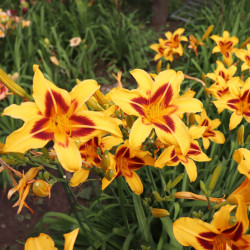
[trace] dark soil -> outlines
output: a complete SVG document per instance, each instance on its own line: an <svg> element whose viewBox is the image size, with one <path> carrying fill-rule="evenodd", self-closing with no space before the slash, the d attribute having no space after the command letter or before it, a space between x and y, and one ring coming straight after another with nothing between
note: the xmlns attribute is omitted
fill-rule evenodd
<svg viewBox="0 0 250 250"><path fill-rule="evenodd" d="M7 199L7 195L8 189L5 193L3 189L0 189L0 198L1 196L0 205L0 250L16 250L23 249L23 246L16 241L25 242L31 233L35 232L34 226L42 217L45 213L50 211L63 212L69 211L70 207L69 206L61 183L56 183L53 187L51 191L51 198L40 198L35 201L31 195L26 200L27 204L33 209L34 213L32 214L28 209L24 207L19 215L16 214L17 208L12 208L12 205L16 202Z"/></svg>

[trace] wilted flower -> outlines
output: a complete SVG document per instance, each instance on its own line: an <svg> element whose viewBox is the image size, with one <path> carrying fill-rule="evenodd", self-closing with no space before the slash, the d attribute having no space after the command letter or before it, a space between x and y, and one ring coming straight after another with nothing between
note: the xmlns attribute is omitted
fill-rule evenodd
<svg viewBox="0 0 250 250"><path fill-rule="evenodd" d="M6 97L8 93L8 89L0 80L0 100L1 100L5 98L6 98Z"/></svg>

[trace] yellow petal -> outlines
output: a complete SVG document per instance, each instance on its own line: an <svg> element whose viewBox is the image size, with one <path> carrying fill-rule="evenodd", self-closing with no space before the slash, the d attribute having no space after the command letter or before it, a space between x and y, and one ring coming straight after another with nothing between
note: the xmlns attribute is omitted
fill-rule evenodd
<svg viewBox="0 0 250 250"><path fill-rule="evenodd" d="M124 175L125 179L129 186L130 186L131 190L135 192L135 194L140 195L143 191L143 186L141 181L138 175L133 171L132 170L132 175L130 176Z"/></svg>
<svg viewBox="0 0 250 250"><path fill-rule="evenodd" d="M101 141L101 145L99 146L103 147L104 151L107 149L110 150L112 147L122 143L123 141L123 139L119 137L110 136L106 136L102 138Z"/></svg>
<svg viewBox="0 0 250 250"><path fill-rule="evenodd" d="M54 244L54 242L50 236L46 234L41 233L38 237L31 237L26 241L25 246L25 250L57 250L57 249Z"/></svg>
<svg viewBox="0 0 250 250"><path fill-rule="evenodd" d="M82 164L82 162L80 152L74 140L75 139L70 138L65 134L63 134L55 133L54 146L58 159L64 169L70 172L74 172L80 169Z"/></svg>
<svg viewBox="0 0 250 250"><path fill-rule="evenodd" d="M32 148L34 149L37 148L41 148L45 146L53 137L54 136L50 133L45 132L48 130L48 125L44 124L46 125L39 130L35 131L34 132L34 128L38 122L44 119L40 116L38 116L25 122L23 126L19 129L15 131L6 138L6 141L4 149L5 152L18 152L23 153ZM45 136L40 136L42 134Z"/></svg>
<svg viewBox="0 0 250 250"><path fill-rule="evenodd" d="M179 145L183 154L186 155L187 151L189 150L190 144L190 136L188 130L188 129L184 123L175 115L170 115L172 116L164 116L162 120L158 120L154 123L154 127L157 135L162 142L168 145L174 145L178 146Z"/></svg>
<svg viewBox="0 0 250 250"><path fill-rule="evenodd" d="M197 99L193 98L178 98L173 101L172 104L173 105L178 108L176 112L177 114L181 114L185 112L190 112L194 113L202 111L203 106L202 102Z"/></svg>
<svg viewBox="0 0 250 250"><path fill-rule="evenodd" d="M199 219L184 217L180 218L173 223L173 231L174 235L178 242L182 244L184 246L191 246L195 249L204 250L209 249L213 249L213 244L215 236L220 232L213 226Z"/></svg>
<svg viewBox="0 0 250 250"><path fill-rule="evenodd" d="M192 125L189 129L189 133L192 139L197 139L201 138L205 131L206 130L206 126L200 126Z"/></svg>
<svg viewBox="0 0 250 250"><path fill-rule="evenodd" d="M238 124L240 124L241 121L243 117L242 115L239 115L235 112L233 112L232 117L231 115L229 126L229 130L231 130L235 128Z"/></svg>
<svg viewBox="0 0 250 250"><path fill-rule="evenodd" d="M212 131L216 134L215 135L214 137L210 137L210 140L216 143L223 144L225 141L225 137L223 133L219 131Z"/></svg>
<svg viewBox="0 0 250 250"><path fill-rule="evenodd" d="M80 169L76 171L73 175L73 176L70 181L70 185L73 187L75 187L79 185L84 182L86 182L84 181L88 178L90 170L91 169L81 168Z"/></svg>
<svg viewBox="0 0 250 250"><path fill-rule="evenodd" d="M130 72L136 80L138 84L140 89L146 94L149 95L152 89L154 83L152 79L148 73L143 70L139 69L136 69Z"/></svg>
<svg viewBox="0 0 250 250"><path fill-rule="evenodd" d="M26 121L33 118L33 117L38 115L40 111L39 110L37 105L33 102L25 102L20 105L13 104L7 107L2 114L3 115L7 115L12 117L16 119L21 119L24 121Z"/></svg>
<svg viewBox="0 0 250 250"><path fill-rule="evenodd" d="M84 103L97 91L100 87L96 81L94 80L86 80L80 82L73 88L69 94L73 102L77 102L77 107L76 111L79 111Z"/></svg>
<svg viewBox="0 0 250 250"><path fill-rule="evenodd" d="M163 168L164 166L168 164L168 162L172 160L172 159L177 156L176 155L174 151L175 147L174 145L167 147L160 155L156 161L155 162L155 167L159 168ZM179 163L179 159L176 163L177 164Z"/></svg>
<svg viewBox="0 0 250 250"><path fill-rule="evenodd" d="M79 228L76 229L69 233L65 234L64 235L65 241L64 246L64 250L73 250L73 249L75 242L77 236L79 231Z"/></svg>
<svg viewBox="0 0 250 250"><path fill-rule="evenodd" d="M144 123L142 118L140 116L133 124L129 137L129 142L132 147L138 147L142 145L142 144L149 135L152 130L153 126L150 124L146 124Z"/></svg>
<svg viewBox="0 0 250 250"><path fill-rule="evenodd" d="M142 96L141 93L145 93L143 92L138 90L134 90L130 91L125 89L117 88L110 91L110 96L113 102L120 107L123 111L129 115L142 116L146 115L145 114L145 106L146 106L148 102L147 98Z"/></svg>
<svg viewBox="0 0 250 250"><path fill-rule="evenodd" d="M185 162L183 161L180 162L184 165L187 172L188 176L190 180L190 182L192 182L196 180L197 176L197 169L196 165L193 160L186 158L186 161Z"/></svg>
<svg viewBox="0 0 250 250"><path fill-rule="evenodd" d="M51 82L44 78L43 74L42 73L39 69L38 65L34 65L33 67L35 72L33 82L33 95L35 102L39 108L42 114L48 117L55 112L57 114L59 110L63 110L66 113L71 103L71 99L69 93L65 90L61 89L56 86Z"/></svg>

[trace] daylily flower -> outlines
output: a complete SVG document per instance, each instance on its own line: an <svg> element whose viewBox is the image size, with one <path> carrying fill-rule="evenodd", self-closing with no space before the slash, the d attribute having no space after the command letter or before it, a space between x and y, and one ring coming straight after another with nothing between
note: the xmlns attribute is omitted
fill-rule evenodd
<svg viewBox="0 0 250 250"><path fill-rule="evenodd" d="M20 213L24 205L26 207L33 213L33 210L26 204L25 200L28 195L32 184L35 180L34 179L41 168L42 167L32 167L34 168L30 168L27 173L23 174L19 173L21 172L15 171L15 173L21 178L19 181L18 185L13 188L9 190L8 195L8 199L10 199L15 192L18 192L19 194L19 198L17 202L12 206L14 207L19 206L17 213L18 214Z"/></svg>
<svg viewBox="0 0 250 250"><path fill-rule="evenodd" d="M166 165L169 166L176 166L180 163L183 164L186 170L189 177L190 181L191 182L195 181L197 177L197 168L194 162L195 161L203 162L206 161L210 161L211 159L207 157L208 156L204 153L203 153L198 143L195 139L197 139L201 137L201 136L204 132L206 128L207 127L196 127L194 126L189 129L189 135L191 140L190 147L186 154L182 153L182 152L179 146L172 145L167 147L166 148L161 154L158 158L155 163L155 167L162 168Z"/></svg>
<svg viewBox="0 0 250 250"><path fill-rule="evenodd" d="M205 222L199 219L191 218L186 217L180 218L173 223L173 231L174 235L178 242L185 246L191 246L196 249L202 250L211 249L250 249L250 235L243 235L248 229L249 224L249 220L247 214L247 208L243 200L242 196L235 196L238 200L238 205L235 217L229 214L234 210L236 206L226 205L222 207L219 211L215 213L211 224Z"/></svg>
<svg viewBox="0 0 250 250"><path fill-rule="evenodd" d="M157 52L157 53L154 58L154 61L156 61L160 59L162 57L164 57L164 51L166 47L164 44L164 41L161 37L159 40L159 43L157 43L150 45L150 48L155 51Z"/></svg>
<svg viewBox="0 0 250 250"><path fill-rule="evenodd" d="M235 51L234 46L238 43L239 39L237 37L233 36L234 37L229 37L229 33L228 31L224 31L223 33L223 37L221 37L217 35L212 35L210 38L214 40L216 42L217 46L214 47L212 51L212 53L215 53L220 52L223 56L223 62L228 66L229 66L233 63L232 54Z"/></svg>
<svg viewBox="0 0 250 250"><path fill-rule="evenodd" d="M149 152L140 150L139 148L134 148L130 146L127 139L123 144L118 147L114 156L110 154L110 168L113 172L113 177L109 180L105 177L103 178L102 183L102 190L104 190L114 179L118 177L123 176L130 187L132 191L133 191L138 195L143 192L143 186L141 181L139 177L135 171L146 165L154 166L154 160L151 156Z"/></svg>
<svg viewBox="0 0 250 250"><path fill-rule="evenodd" d="M43 249L50 250L55 250L59 249L55 247L55 244L51 237L49 235L41 233L38 237L31 237L26 241L24 249L27 250L39 250ZM64 246L64 250L73 250L74 245L79 231L79 227L71 232L66 234L64 234L65 241Z"/></svg>
<svg viewBox="0 0 250 250"><path fill-rule="evenodd" d="M71 183L70 185L74 187L80 185L78 184L82 183L88 178L91 167L95 166L101 168L101 165L102 157L96 153L99 147L101 153L103 154L105 150L110 150L112 147L117 145L123 142L122 138L112 136L108 136L101 138L101 136L97 136L99 137L95 137L84 143L80 144L80 148L79 148L83 162L83 167L76 171L70 181Z"/></svg>
<svg viewBox="0 0 250 250"><path fill-rule="evenodd" d="M249 180L250 178L250 150L243 148L237 149L234 153L233 157L235 161L239 164L238 167L238 171L242 174L244 174Z"/></svg>
<svg viewBox="0 0 250 250"><path fill-rule="evenodd" d="M210 120L210 118L208 117L205 109L204 108L200 115L195 115L195 118L198 124L198 126L205 126L206 128L205 132L202 135L202 139L204 148L207 150L210 144L210 140L216 143L222 144L225 142L225 138L222 132L213 130L216 128L221 124L221 121L218 119Z"/></svg>
<svg viewBox="0 0 250 250"><path fill-rule="evenodd" d="M210 86L210 87L205 90L210 93L211 93L214 98L218 99L225 95L230 93L229 90L229 82L231 82L239 86L242 86L243 84L239 77L233 77L237 70L237 67L234 65L230 66L227 70L225 67L223 63L219 61L216 61L217 65L217 67L214 73L209 73L205 76L216 82Z"/></svg>
<svg viewBox="0 0 250 250"><path fill-rule="evenodd" d="M82 163L80 152L75 140L85 142L103 132L111 133L118 137L122 136L119 128L114 121L103 113L90 111L86 107L85 102L99 87L95 80L87 80L80 83L71 90L70 94L65 90L59 88L45 78L37 65L34 66L33 97L36 102L29 102L23 103L19 106L14 104L8 107L4 110L3 115L8 115L16 118L21 119L25 122L22 127L7 137L4 152L18 152L23 153L32 148L43 148L50 140L54 140L54 148L62 167L68 171L76 171L81 167Z"/></svg>
<svg viewBox="0 0 250 250"><path fill-rule="evenodd" d="M165 33L165 35L167 38L167 40L165 40L165 45L169 47L173 50L173 53L176 53L180 55L181 57L183 54L183 48L181 44L181 41L188 41L187 37L183 36L180 35L183 34L185 30L184 28L178 28L173 34L169 31Z"/></svg>
<svg viewBox="0 0 250 250"><path fill-rule="evenodd" d="M235 128L241 121L243 117L245 118L247 122L250 122L250 77L249 77L241 89L236 85L230 84L229 86L230 94L225 95L217 101L213 101L213 102L217 108L219 113L224 109L229 109L227 110L233 111L233 113L230 120L229 129L231 130Z"/></svg>
<svg viewBox="0 0 250 250"><path fill-rule="evenodd" d="M70 42L70 47L74 47L79 46L79 45L81 42L82 41L80 37L75 37L71 39Z"/></svg>
<svg viewBox="0 0 250 250"><path fill-rule="evenodd" d="M241 67L241 71L243 71L249 69L250 69L250 44L247 44L247 50L240 49L235 51L235 55L242 61L244 62Z"/></svg>
<svg viewBox="0 0 250 250"><path fill-rule="evenodd" d="M184 77L182 72L176 72L173 70L166 70L157 75L154 81L149 74L144 71L139 69L135 69L131 73L138 83L139 88L131 91L120 88L111 90L110 95L114 103L120 107L126 114L140 117L133 123L129 137L130 146L139 148L154 128L158 137L162 142L171 144L180 145L181 150L185 155L189 149L190 143L190 139L187 128L177 115L187 112L198 112L202 110L202 104L199 100L192 98L179 98L180 85Z"/></svg>

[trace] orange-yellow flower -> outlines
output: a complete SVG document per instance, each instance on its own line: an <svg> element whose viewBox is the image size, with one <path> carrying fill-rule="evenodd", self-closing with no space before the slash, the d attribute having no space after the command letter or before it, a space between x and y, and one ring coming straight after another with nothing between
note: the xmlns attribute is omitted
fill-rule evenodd
<svg viewBox="0 0 250 250"><path fill-rule="evenodd" d="M237 67L234 65L230 66L227 70L222 62L218 61L216 61L217 65L217 67L214 73L209 73L205 76L216 82L213 84L208 88L206 88L206 91L212 94L212 96L216 99L218 99L225 95L230 93L229 90L229 83L231 82L236 85L241 86L242 86L242 82L239 77L233 77L237 70Z"/></svg>
<svg viewBox="0 0 250 250"><path fill-rule="evenodd" d="M243 196L236 196L238 201L238 205L235 217L232 217L231 213L232 213L236 206L227 205L222 207L219 211L215 213L211 224L205 222L199 219L191 218L186 217L180 218L174 222L173 227L173 232L176 239L184 246L191 246L196 249L202 250L215 249L250 249L250 235L243 235L248 229L249 224L249 220L247 214L247 208L243 200Z"/></svg>
<svg viewBox="0 0 250 250"><path fill-rule="evenodd" d="M194 52L196 56L198 55L197 51L197 47L200 46L204 46L204 44L200 39L196 38L192 35L189 36L189 41L190 43L188 47L189 48L191 48Z"/></svg>
<svg viewBox="0 0 250 250"><path fill-rule="evenodd" d="M184 165L185 168L189 177L190 181L191 182L195 181L197 177L197 168L195 163L193 162L196 161L201 162L206 161L210 161L211 159L207 157L208 156L204 153L203 153L198 143L195 139L197 139L201 137L201 136L204 132L206 128L204 127L194 127L194 126L189 129L189 133L190 139L191 140L190 147L186 154L182 153L182 152L179 146L172 145L167 147L166 148L161 154L155 163L155 167L162 168L166 165L167 166L176 166L180 163Z"/></svg>
<svg viewBox="0 0 250 250"><path fill-rule="evenodd" d="M250 67L250 44L247 44L247 50L241 49L235 51L235 55L242 61L243 61L243 63L241 67L241 71L247 70L248 69L249 71Z"/></svg>
<svg viewBox="0 0 250 250"><path fill-rule="evenodd" d="M210 144L210 140L216 143L222 144L225 142L225 138L222 132L213 130L216 128L221 124L221 121L218 119L211 120L207 115L206 111L204 108L201 114L202 115L195 115L195 118L198 124L198 126L205 126L206 128L205 132L202 135L202 139L204 148L207 150Z"/></svg>
<svg viewBox="0 0 250 250"><path fill-rule="evenodd" d="M144 71L139 69L135 69L131 73L138 83L138 89L132 90L131 91L121 88L117 89L113 89L110 93L113 102L121 108L126 114L137 116L138 118L133 124L129 137L130 146L139 147L154 129L159 139L166 144L180 145L181 150L185 155L189 149L190 143L190 139L187 128L184 123L180 120L179 115L188 112L198 112L202 110L202 104L199 100L192 98L179 98L180 85L184 78L183 73L172 70L166 70L157 75L154 81L149 74Z"/></svg>
<svg viewBox="0 0 250 250"><path fill-rule="evenodd" d="M33 95L35 102L29 102L23 103L19 106L14 104L8 107L4 110L3 115L8 115L16 118L21 119L25 122L22 127L7 137L4 152L18 152L23 153L32 148L43 148L50 140L54 140L54 148L58 158L63 168L71 172L76 171L81 167L82 163L80 152L76 142L77 141L85 142L103 132L112 133L116 136L121 137L120 129L114 121L103 113L90 111L86 107L85 102L99 87L95 80L88 80L81 82L69 93L65 90L59 88L45 78L37 66L34 66L35 76L34 74Z"/></svg>
<svg viewBox="0 0 250 250"><path fill-rule="evenodd" d="M230 94L225 95L221 98L220 99L213 102L217 108L219 113L220 112L224 109L229 109L227 110L233 111L233 113L230 119L229 129L231 130L235 128L241 121L243 117L245 118L247 122L250 122L250 76L245 82L245 83L242 88L239 88L239 86L231 84L229 86Z"/></svg>
<svg viewBox="0 0 250 250"><path fill-rule="evenodd" d="M141 181L139 177L135 171L147 165L154 166L154 160L151 156L149 152L140 150L139 148L134 148L130 146L127 139L123 144L118 147L114 156L110 154L110 168L113 172L113 177L109 180L105 177L103 178L102 183L102 191L116 178L120 176L123 176L130 187L132 191L133 191L138 195L143 192L143 186Z"/></svg>
<svg viewBox="0 0 250 250"><path fill-rule="evenodd" d="M237 44L239 40L237 37L233 36L234 37L229 37L229 33L228 31L224 31L223 34L223 36L221 37L217 35L213 35L209 38L213 39L216 43L218 45L214 47L212 51L212 53L220 52L223 56L223 60L226 65L229 66L233 63L232 54L235 50L234 48L236 44Z"/></svg>
<svg viewBox="0 0 250 250"><path fill-rule="evenodd" d="M155 61L159 60L162 57L164 57L164 51L166 47L164 44L164 40L160 38L159 41L158 45L157 43L155 44L150 45L150 48L155 51L157 52L157 53L154 58Z"/></svg>

